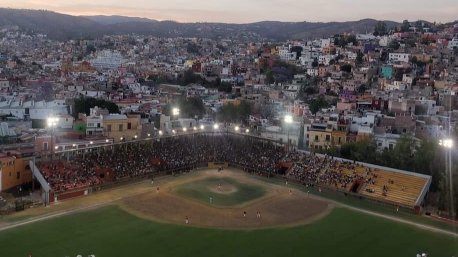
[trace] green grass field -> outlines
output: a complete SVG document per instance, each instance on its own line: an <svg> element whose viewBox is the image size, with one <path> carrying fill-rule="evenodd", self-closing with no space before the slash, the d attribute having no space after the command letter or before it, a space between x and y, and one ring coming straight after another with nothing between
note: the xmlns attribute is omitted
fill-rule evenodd
<svg viewBox="0 0 458 257"><path fill-rule="evenodd" d="M177 225L160 224L138 218L127 213L114 206L110 206L95 210L22 226L11 230L0 232L0 255L5 257L26 256L31 253L35 256L70 256L94 254L98 257L133 256L203 256L307 256L338 257L373 256L408 257L420 252L427 252L429 257L444 256L458 256L457 241L453 238L417 229L412 227L340 208L334 209L330 215L312 224L292 228L245 231L194 228Z"/></svg>
<svg viewBox="0 0 458 257"><path fill-rule="evenodd" d="M181 185L175 188L175 192L180 196L197 200L209 204L209 197L212 197L212 205L223 206L232 206L241 204L256 199L265 195L266 191L264 187L256 185L240 183L239 181L228 177L220 178L211 177ZM234 193L226 194L215 193L210 190L211 187L215 187L219 184L230 184L238 190Z"/></svg>

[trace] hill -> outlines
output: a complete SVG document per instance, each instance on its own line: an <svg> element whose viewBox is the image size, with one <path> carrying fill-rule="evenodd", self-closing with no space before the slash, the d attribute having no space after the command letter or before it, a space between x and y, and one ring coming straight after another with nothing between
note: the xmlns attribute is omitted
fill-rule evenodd
<svg viewBox="0 0 458 257"><path fill-rule="evenodd" d="M115 15L108 16L102 15L98 15L94 16L78 16L81 17L86 18L93 21L103 25L109 25L122 23L131 22L157 22L156 20L148 19L149 18L134 17L130 17Z"/></svg>
<svg viewBox="0 0 458 257"><path fill-rule="evenodd" d="M289 22L267 21L245 24L207 23L180 23L172 21L158 21L144 18L117 16L72 16L44 10L31 10L0 8L0 26L11 25L18 25L23 31L47 34L50 38L64 40L85 37L97 37L108 34L125 34L132 33L168 37L207 37L212 38L236 36L242 33L246 35L255 35L272 40L299 39L307 39L323 37L345 32L353 32L358 33L371 32L378 20L366 19L357 21L339 22ZM385 21L389 28L400 24L390 21Z"/></svg>

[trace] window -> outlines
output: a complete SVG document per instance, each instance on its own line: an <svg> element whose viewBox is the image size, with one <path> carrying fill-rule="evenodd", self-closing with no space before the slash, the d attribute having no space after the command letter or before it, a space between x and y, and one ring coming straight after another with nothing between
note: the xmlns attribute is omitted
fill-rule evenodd
<svg viewBox="0 0 458 257"><path fill-rule="evenodd" d="M393 148L393 144L389 144L389 149L392 150Z"/></svg>
<svg viewBox="0 0 458 257"><path fill-rule="evenodd" d="M129 123L128 122L127 127L128 130L132 129L132 127L131 123Z"/></svg>
<svg viewBox="0 0 458 257"><path fill-rule="evenodd" d="M17 172L16 177L18 179L20 179L20 172Z"/></svg>
<svg viewBox="0 0 458 257"><path fill-rule="evenodd" d="M48 142L44 142L43 144L43 148L45 151L49 150L48 147Z"/></svg>
<svg viewBox="0 0 458 257"><path fill-rule="evenodd" d="M318 135L315 135L315 141L318 141L319 140Z"/></svg>
<svg viewBox="0 0 458 257"><path fill-rule="evenodd" d="M118 129L119 131L123 131L123 124L119 124Z"/></svg>
<svg viewBox="0 0 458 257"><path fill-rule="evenodd" d="M107 125L107 131L110 132L111 132L112 129L112 125Z"/></svg>
<svg viewBox="0 0 458 257"><path fill-rule="evenodd" d="M330 135L326 135L325 140L329 142L330 140Z"/></svg>

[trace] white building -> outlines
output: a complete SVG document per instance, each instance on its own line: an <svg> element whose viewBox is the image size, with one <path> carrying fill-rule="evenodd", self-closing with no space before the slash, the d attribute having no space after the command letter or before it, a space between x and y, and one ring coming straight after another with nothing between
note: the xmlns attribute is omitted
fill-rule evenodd
<svg viewBox="0 0 458 257"><path fill-rule="evenodd" d="M98 51L97 57L94 59L90 60L91 65L100 70L108 70L115 69L121 66L121 65L124 61L124 60L121 54L117 51L104 50L99 52Z"/></svg>
<svg viewBox="0 0 458 257"><path fill-rule="evenodd" d="M383 133L385 134L375 134L375 136L374 136L377 146L377 148L379 151L383 151L385 149L392 149L396 146L397 142L400 137L400 135L399 134Z"/></svg>
<svg viewBox="0 0 458 257"><path fill-rule="evenodd" d="M458 38L453 38L450 42L449 40L448 47L450 49L458 48Z"/></svg>
<svg viewBox="0 0 458 257"><path fill-rule="evenodd" d="M86 135L96 136L97 135L103 135L104 130L103 125L103 116L101 115L97 116L93 115L95 116L88 116L86 119Z"/></svg>
<svg viewBox="0 0 458 257"><path fill-rule="evenodd" d="M64 100L56 100L47 102L45 101L28 101L24 102L20 100L11 99L6 101L0 102L0 115L11 115L19 119L39 119L44 120L52 116L65 115L69 114L69 108L66 104Z"/></svg>
<svg viewBox="0 0 458 257"><path fill-rule="evenodd" d="M286 47L280 47L278 53L279 51L279 56L281 60L286 61L291 61L296 60L297 54L296 52L290 52L290 49Z"/></svg>
<svg viewBox="0 0 458 257"><path fill-rule="evenodd" d="M392 62L403 62L408 63L410 59L410 54L402 53L389 53L389 61Z"/></svg>

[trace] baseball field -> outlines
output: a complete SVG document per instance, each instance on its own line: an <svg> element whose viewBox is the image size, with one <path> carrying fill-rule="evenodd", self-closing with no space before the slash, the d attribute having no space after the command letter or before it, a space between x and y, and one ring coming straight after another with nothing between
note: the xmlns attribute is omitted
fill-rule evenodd
<svg viewBox="0 0 458 257"><path fill-rule="evenodd" d="M117 189L63 202L51 207L25 211L20 214L28 224L21 224L21 216L11 218L11 224L6 220L0 221L0 256L65 256L90 255L111 257L116 256L333 256L413 256L424 252L431 256L458 256L457 237L424 229L355 211L288 186L267 183L240 171L230 170L219 172L212 170L203 170L187 175L152 182L146 181L138 185L131 185L123 189ZM53 214L52 218L34 222L33 215L40 217ZM96 206L86 210L86 206Z"/></svg>

